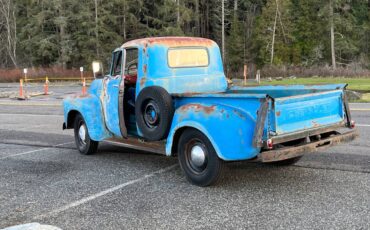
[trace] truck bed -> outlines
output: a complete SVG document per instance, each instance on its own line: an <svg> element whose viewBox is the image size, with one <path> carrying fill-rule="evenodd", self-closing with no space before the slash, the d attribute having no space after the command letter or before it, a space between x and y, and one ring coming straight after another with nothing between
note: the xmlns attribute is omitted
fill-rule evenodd
<svg viewBox="0 0 370 230"><path fill-rule="evenodd" d="M273 137L277 140L288 140L300 137L302 133L319 133L323 131L334 129L338 127L343 127L346 123L346 116L344 104L345 90L346 84L333 84L331 85L323 85L307 86L303 85L281 86L265 86L243 87L232 87L225 93L190 95L186 95L178 99L178 107L183 104L197 102L201 101L208 104L223 104L237 108L246 113L255 120L256 123L263 123L263 130L261 129L259 134L255 131L255 135L260 135L264 141ZM262 114L263 103L267 103L265 114ZM262 122L260 116L264 116Z"/></svg>

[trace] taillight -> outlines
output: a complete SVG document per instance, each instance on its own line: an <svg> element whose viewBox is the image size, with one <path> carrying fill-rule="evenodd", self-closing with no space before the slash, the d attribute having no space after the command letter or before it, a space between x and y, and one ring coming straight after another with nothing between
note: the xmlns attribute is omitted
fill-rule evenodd
<svg viewBox="0 0 370 230"><path fill-rule="evenodd" d="M355 128L355 121L352 120L350 123L350 128L353 128L351 129Z"/></svg>
<svg viewBox="0 0 370 230"><path fill-rule="evenodd" d="M274 148L273 147L273 143L272 139L268 139L266 143L267 144L267 148L270 149Z"/></svg>

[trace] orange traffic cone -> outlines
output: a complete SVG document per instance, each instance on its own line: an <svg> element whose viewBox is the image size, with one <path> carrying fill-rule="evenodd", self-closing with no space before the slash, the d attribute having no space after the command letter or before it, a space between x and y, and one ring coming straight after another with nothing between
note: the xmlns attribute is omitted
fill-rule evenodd
<svg viewBox="0 0 370 230"><path fill-rule="evenodd" d="M82 87L82 94L85 95L86 93L86 83L85 78L83 78Z"/></svg>
<svg viewBox="0 0 370 230"><path fill-rule="evenodd" d="M20 81L19 94L18 99L23 100L25 99L23 84L23 79L20 79Z"/></svg>
<svg viewBox="0 0 370 230"><path fill-rule="evenodd" d="M48 85L49 83L48 78L47 76L45 81L44 88L44 95L49 95L48 90Z"/></svg>

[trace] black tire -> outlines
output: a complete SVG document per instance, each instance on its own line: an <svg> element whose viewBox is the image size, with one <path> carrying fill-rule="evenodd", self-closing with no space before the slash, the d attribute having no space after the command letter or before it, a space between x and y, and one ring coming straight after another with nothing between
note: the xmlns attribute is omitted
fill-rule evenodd
<svg viewBox="0 0 370 230"><path fill-rule="evenodd" d="M161 140L166 138L169 132L172 121L174 111L172 98L165 89L155 86L143 88L139 94L135 103L135 114L138 127L141 132L146 139L152 141L156 141Z"/></svg>
<svg viewBox="0 0 370 230"><path fill-rule="evenodd" d="M77 114L74 121L74 133L75 141L77 148L81 154L86 155L90 155L96 153L97 151L98 146L99 142L95 141L90 138L86 124L83 118L80 114ZM80 130L84 127L84 131ZM85 138L84 139L80 136L84 136Z"/></svg>
<svg viewBox="0 0 370 230"><path fill-rule="evenodd" d="M294 164L298 162L302 157L303 156L300 156L296 157L280 161L272 162L269 163L269 164L277 166L289 166Z"/></svg>
<svg viewBox="0 0 370 230"><path fill-rule="evenodd" d="M212 144L209 140L204 134L197 130L193 129L186 129L182 134L179 140L178 149L178 157L179 163L188 181L193 184L199 186L204 187L208 186L217 182L221 175L224 167L224 161L219 158ZM192 151L197 152L195 151L200 150L202 157L204 154L204 160L202 159L197 162L197 156L192 157Z"/></svg>

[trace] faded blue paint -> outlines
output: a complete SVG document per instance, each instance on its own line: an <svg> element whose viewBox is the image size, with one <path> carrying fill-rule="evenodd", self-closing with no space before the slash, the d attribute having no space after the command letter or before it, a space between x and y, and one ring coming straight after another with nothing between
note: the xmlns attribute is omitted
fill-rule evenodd
<svg viewBox="0 0 370 230"><path fill-rule="evenodd" d="M122 137L122 136L119 123L119 115L118 111L119 99L119 87L122 78L119 76L114 77L104 78L104 91L103 89L104 94L103 100L104 100L103 106L105 118L106 125L108 129L111 132L117 137Z"/></svg>
<svg viewBox="0 0 370 230"><path fill-rule="evenodd" d="M228 161L252 159L260 153L260 148L256 148L252 145L259 107L268 98L269 108L262 137L264 141L272 135L280 135L333 124L344 120L343 101L342 102L343 91L346 85L342 84L307 86L301 85L283 86L232 87L227 89L227 82L223 70L223 66L219 49L216 43L206 39L176 38L154 38L131 41L116 50L134 47L138 48L138 78L136 88L136 97L144 87L153 86L160 86L166 89L173 96L175 111L169 135L166 144L166 155L173 154L174 137L177 131L185 127L191 127L199 130L207 136L213 145L219 157ZM119 121L118 105L119 101L118 96L121 77L106 76L104 80L95 80L92 84L87 95L71 97L64 100L64 112L66 121L70 111L79 111L83 116L86 122L90 136L93 140L100 141L113 136L121 137ZM209 66L192 68L169 68L167 60L167 52L169 48L179 46L198 46L205 47L209 54ZM129 133L133 136L137 133Z"/></svg>
<svg viewBox="0 0 370 230"><path fill-rule="evenodd" d="M103 84L101 79L93 81L86 95L76 95L68 97L63 101L64 113L64 122L67 124L68 117L72 111L76 111L80 113L83 117L86 123L87 128L90 136L93 140L99 141L103 140L112 136L106 127L105 123L104 114L102 111L102 104L99 97L101 93Z"/></svg>
<svg viewBox="0 0 370 230"><path fill-rule="evenodd" d="M273 130L279 135L305 129L314 128L341 122L344 118L344 110L342 101L343 91L341 90L337 90L335 91L330 91L315 95L303 95L284 98L279 98L275 100L273 115L272 121L275 123L276 130Z"/></svg>
<svg viewBox="0 0 370 230"><path fill-rule="evenodd" d="M168 64L167 53L169 48L174 47L189 47L189 45L180 43L182 42L168 44L152 42L150 40L146 40L136 43L131 43L130 44L122 47L138 47L139 55L138 82L136 90L136 96L144 87L153 86L160 86L167 90L171 94L194 93L210 93L225 92L227 88L227 81L224 74L222 61L218 45L213 41L206 39L202 39L203 42L194 42L193 46L200 46L207 49L209 56L209 65L205 67L187 68L171 68Z"/></svg>
<svg viewBox="0 0 370 230"><path fill-rule="evenodd" d="M166 154L171 156L172 150L173 138L177 130L184 127L189 127L197 129L206 135L213 145L219 157L224 160L237 160L250 159L256 156L260 152L260 148L254 148L252 142L257 115L249 111L257 111L261 103L259 99L243 98L238 99L234 98L193 98L177 98L176 103L178 107L175 113L172 124L171 131L168 137L166 147Z"/></svg>
<svg viewBox="0 0 370 230"><path fill-rule="evenodd" d="M343 90L346 86L346 84L330 84L326 85L272 85L258 86L248 87L244 87L234 86L227 90L230 92L233 92L238 94L242 93L257 94L267 94L273 98L277 98L295 96L299 95L317 93L334 90Z"/></svg>

